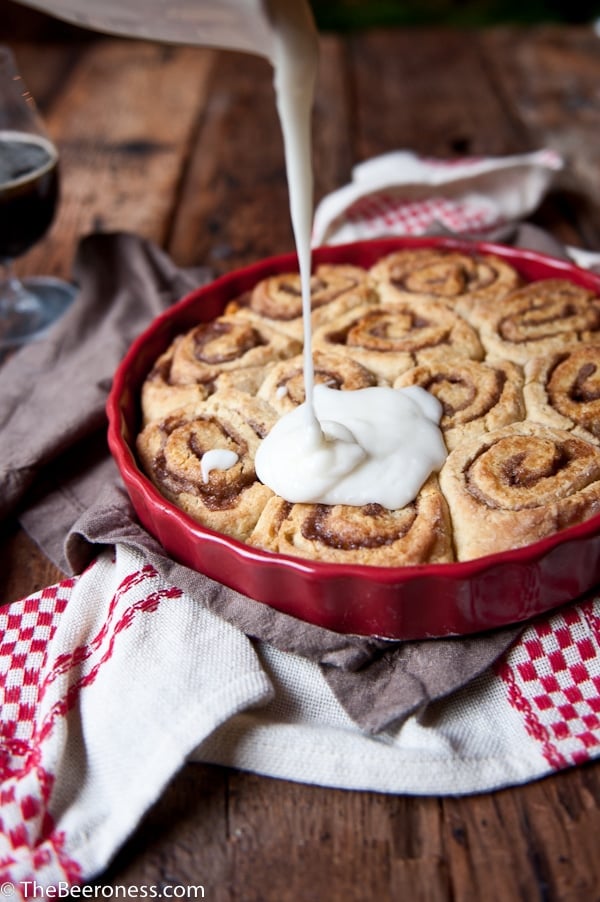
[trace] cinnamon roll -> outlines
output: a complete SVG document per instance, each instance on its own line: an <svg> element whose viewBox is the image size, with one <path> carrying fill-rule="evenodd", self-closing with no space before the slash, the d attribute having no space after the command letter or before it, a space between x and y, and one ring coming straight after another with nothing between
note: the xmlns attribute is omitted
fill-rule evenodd
<svg viewBox="0 0 600 902"><path fill-rule="evenodd" d="M398 566L451 561L453 557L447 508L438 486L436 478L432 476L423 487L414 502L398 510L390 511L377 504L354 507L346 505L291 504L276 496L269 501L248 541L252 545L268 550L297 557L339 563L356 563L378 566Z"/></svg>
<svg viewBox="0 0 600 902"><path fill-rule="evenodd" d="M178 337L166 351L159 356L142 385L141 396L142 421L144 425L152 420L162 418L175 409L190 404L194 404L207 398L209 393L207 385L200 383L194 383L179 385L172 384L171 371L174 350L182 338Z"/></svg>
<svg viewBox="0 0 600 902"><path fill-rule="evenodd" d="M280 414L284 414L305 402L304 371L304 355L300 355L274 365L269 371L258 391L258 397L267 401ZM356 390L376 385L381 381L370 370L346 356L327 353L318 350L313 353L314 379L315 384L324 384L330 387L343 390Z"/></svg>
<svg viewBox="0 0 600 902"><path fill-rule="evenodd" d="M440 473L440 485L449 506L457 559L466 560L529 544L600 513L600 449L566 431L523 421L469 440L450 453Z"/></svg>
<svg viewBox="0 0 600 902"><path fill-rule="evenodd" d="M567 430L589 441L600 444L600 344L594 345L579 345L570 350L531 360L525 367L525 382L524 395L529 419Z"/></svg>
<svg viewBox="0 0 600 902"><path fill-rule="evenodd" d="M531 358L559 351L579 343L600 343L600 298L590 291L566 280L558 279L549 279L531 283L510 294L499 304L481 314L479 328L482 341L489 354L511 360L523 365Z"/></svg>
<svg viewBox="0 0 600 902"><path fill-rule="evenodd" d="M299 273L293 272L271 276L261 281L245 296L230 302L226 308L226 314L238 313L252 320L261 321L299 341L303 340L303 328L301 283ZM317 267L311 278L311 307L313 328L353 307L369 303L375 303L378 299L364 269L355 266L323 264Z"/></svg>
<svg viewBox="0 0 600 902"><path fill-rule="evenodd" d="M475 303L489 305L521 284L520 276L513 266L496 256L471 254L441 249L418 248L402 250L391 254L378 261L370 270L370 274L376 285L384 303L411 300L430 300L444 303L457 312L467 315Z"/></svg>
<svg viewBox="0 0 600 902"><path fill-rule="evenodd" d="M200 523L210 528L242 540L246 539L253 529L266 503L274 493L256 479L254 457L259 443L273 425L276 416L266 403L235 392L218 392L206 400L171 412L164 419L152 421L143 428L137 439L137 452L143 468L153 483L164 496Z"/></svg>
<svg viewBox="0 0 600 902"><path fill-rule="evenodd" d="M415 303L399 303L391 305L363 306L350 311L315 330L312 348L349 356L384 379L392 382L399 375L416 364L451 353L475 359L483 358L483 350L475 330L460 317L437 302Z"/></svg>
<svg viewBox="0 0 600 902"><path fill-rule="evenodd" d="M393 384L396 389L416 384L433 394L442 404L442 415L440 425L447 448L451 450L473 435L480 434L526 418L523 396L523 374L520 368L507 361L478 361L454 355L449 355L435 361L412 368L397 378Z"/></svg>
<svg viewBox="0 0 600 902"><path fill-rule="evenodd" d="M170 369L170 382L176 385L203 384L214 390L213 384L221 374L260 367L299 354L302 344L263 323L250 322L234 315L223 315L209 322L199 324L191 329L175 343Z"/></svg>

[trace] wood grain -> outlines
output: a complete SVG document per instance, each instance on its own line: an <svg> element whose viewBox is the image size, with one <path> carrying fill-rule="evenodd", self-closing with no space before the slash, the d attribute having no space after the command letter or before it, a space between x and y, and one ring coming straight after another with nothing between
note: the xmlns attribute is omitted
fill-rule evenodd
<svg viewBox="0 0 600 902"><path fill-rule="evenodd" d="M107 869L95 879L99 886L205 886L205 898L218 902L342 902L377 899L422 902L599 902L600 860L596 850L600 818L600 763L581 766L528 785L470 797L408 797L308 786L206 765L189 764L177 775ZM62 152L64 184L61 211L49 236L20 264L22 271L67 273L79 236L90 229L132 229L162 244L181 265L209 265L216 273L292 247L281 137L274 109L271 73L265 61L246 56L98 37L29 13L26 22L6 0L10 16L5 22L27 79L36 94ZM552 146L566 155L569 165L533 220L566 241L600 247L599 187L600 43L589 29L547 27L466 32L425 29L324 36L314 123L315 198L348 181L353 165L373 155L406 146L428 155L501 154ZM13 523L3 525L0 559L0 596L5 603L53 582L61 576Z"/></svg>
<svg viewBox="0 0 600 902"><path fill-rule="evenodd" d="M521 788L464 798L417 798L333 790L267 779L203 765L188 765L172 784L99 883L117 885L203 883L208 898L221 902L233 899L254 902L265 899L292 902L300 899L331 900L401 899L500 902L541 902L545 900L578 902L598 900L598 866L596 850L600 781L597 767L588 765Z"/></svg>

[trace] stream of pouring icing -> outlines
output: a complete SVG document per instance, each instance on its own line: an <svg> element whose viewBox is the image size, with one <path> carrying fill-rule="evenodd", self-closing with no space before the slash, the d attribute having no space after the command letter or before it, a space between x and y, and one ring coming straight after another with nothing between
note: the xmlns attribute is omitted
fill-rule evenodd
<svg viewBox="0 0 600 902"><path fill-rule="evenodd" d="M306 428L318 437L320 429L314 410L314 368L311 346L311 238L313 214L313 182L311 120L318 66L318 48L317 35L310 15L304 5L284 0L271 0L270 7L274 29L273 46L271 60L274 70L274 83L277 107L283 136L291 218L298 259L301 285L304 339L304 354L305 410Z"/></svg>
<svg viewBox="0 0 600 902"><path fill-rule="evenodd" d="M378 503L390 509L398 509L413 500L432 470L440 468L447 454L438 426L442 407L434 397L419 387L397 390L385 386L353 391L337 391L321 385L315 386L311 328L311 236L313 212L313 186L311 120L318 61L316 32L303 4L278 0L272 0L270 8L274 30L272 57L277 106L283 134L291 216L300 272L303 318L305 403L280 419L260 445L256 457L256 472L261 480L287 501L359 505Z"/></svg>

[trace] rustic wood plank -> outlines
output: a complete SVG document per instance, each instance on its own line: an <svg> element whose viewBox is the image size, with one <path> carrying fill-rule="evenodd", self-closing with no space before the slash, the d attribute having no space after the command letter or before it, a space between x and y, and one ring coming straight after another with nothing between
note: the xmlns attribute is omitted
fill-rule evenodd
<svg viewBox="0 0 600 902"><path fill-rule="evenodd" d="M396 899L408 898L424 902L481 900L485 902L575 902L593 898L600 881L600 868L595 851L599 814L600 767L590 766L566 772L527 786L479 796L438 799L331 790L198 765L187 765L100 882L118 885L161 884L167 872L171 883L204 884L208 898L221 902L228 900L294 902L299 899L361 902L366 898ZM181 801L194 796L197 805ZM160 835L151 839L158 823ZM207 800L207 784L214 786Z"/></svg>
<svg viewBox="0 0 600 902"><path fill-rule="evenodd" d="M87 51L91 38L85 31L83 39L73 42L68 40L60 41L45 40L42 45L33 44L29 41L11 41L10 47L15 57L18 69L34 99L37 107L44 118L56 98L63 90L74 69ZM44 63L40 66L40 53Z"/></svg>
<svg viewBox="0 0 600 902"><path fill-rule="evenodd" d="M230 842L227 807L229 772L222 768L198 765L187 765L174 779L106 871L94 881L100 886L153 886L158 888L166 886L204 886L205 898L217 902L229 898L228 889L232 884L229 861Z"/></svg>
<svg viewBox="0 0 600 902"><path fill-rule="evenodd" d="M163 245L167 235L199 110L204 102L207 80L213 64L214 53L203 49L167 47L150 43L104 39L90 44L59 95L55 97L46 113L47 128L57 141L61 155L62 195L58 215L47 237L29 253L18 269L25 272L47 272L64 276L68 274L76 244L82 235L91 230L132 230Z"/></svg>
<svg viewBox="0 0 600 902"><path fill-rule="evenodd" d="M600 866L595 849L600 817L598 806L598 791L600 787L600 770L596 765L571 770L523 787L472 797L442 800L454 897L458 899L484 898L490 902L548 900L568 902L595 898L600 881Z"/></svg>
<svg viewBox="0 0 600 902"><path fill-rule="evenodd" d="M19 599L61 580L64 576L39 550L32 540L11 521L2 525L0 533L0 604L6 604Z"/></svg>
<svg viewBox="0 0 600 902"><path fill-rule="evenodd" d="M315 203L319 201L323 196L349 182L353 165L357 162L354 144L354 98L352 92L352 61L348 54L346 42L335 36L329 35L321 38L319 70L315 96L313 123L313 158Z"/></svg>
<svg viewBox="0 0 600 902"><path fill-rule="evenodd" d="M202 264L221 272L273 254L293 250L293 241L289 213L282 140L275 107L271 65L264 59L248 54L222 52L218 57L206 94L206 103L191 162L183 182L179 207L169 243L171 255L185 265Z"/></svg>
<svg viewBox="0 0 600 902"><path fill-rule="evenodd" d="M207 89L207 101L180 194L180 201L168 245L171 255L184 265L208 265L217 273L247 264L263 257L294 250L282 138L275 103L272 68L265 60L248 55L223 52L220 56ZM337 38L323 38L313 126L314 141L315 199L348 181L352 163L350 132L349 99L344 100L346 67L343 45Z"/></svg>
<svg viewBox="0 0 600 902"><path fill-rule="evenodd" d="M356 149L359 160L392 150L409 149L425 155L447 157L468 154L503 154L531 148L528 136L518 124L508 118L488 76L476 37L468 32L411 29L380 31L358 35L351 43L353 64L356 82L355 88L357 144Z"/></svg>
<svg viewBox="0 0 600 902"><path fill-rule="evenodd" d="M600 77L600 40L591 29L547 26L528 29L498 28L482 34L481 41L490 74L497 87L497 93L505 97L505 107L527 132L535 145L552 147L564 156L566 166L558 181L560 192L554 199L558 207L558 215L553 221L566 241L593 248L600 247L600 225L597 214L597 207L600 200L600 146L597 138L600 128L600 98L598 92Z"/></svg>
<svg viewBox="0 0 600 902"><path fill-rule="evenodd" d="M442 856L441 811L438 799L417 800L380 794L332 790L199 765L188 765L176 778L133 837L98 883L105 885L159 885L167 881L176 884L204 884L207 898L220 902L236 899L251 902L267 899L288 902L304 899L360 902L366 898L397 899L407 895L420 902L437 902L449 898L448 870Z"/></svg>

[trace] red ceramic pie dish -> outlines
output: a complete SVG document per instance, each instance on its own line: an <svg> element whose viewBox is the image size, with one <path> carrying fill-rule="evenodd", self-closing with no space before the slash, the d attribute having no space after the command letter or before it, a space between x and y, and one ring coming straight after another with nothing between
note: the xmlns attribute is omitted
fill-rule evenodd
<svg viewBox="0 0 600 902"><path fill-rule="evenodd" d="M142 383L159 354L166 349L176 335L223 312L225 304L267 276L297 269L295 253L265 260L226 275L194 291L154 320L132 345L116 372L107 405L109 445L139 520L173 559L260 602L307 622L339 632L406 640L470 634L521 622L573 600L590 591L600 579L600 515L526 547L465 562L393 568L334 564L300 559L260 550L204 527L166 500L137 466L134 445L140 422L139 400ZM368 268L384 255L406 247L434 247L496 255L514 266L527 281L564 277L600 294L600 277L566 262L534 252L488 243L475 243L452 239L385 239L320 248L313 253L314 263L351 263Z"/></svg>

